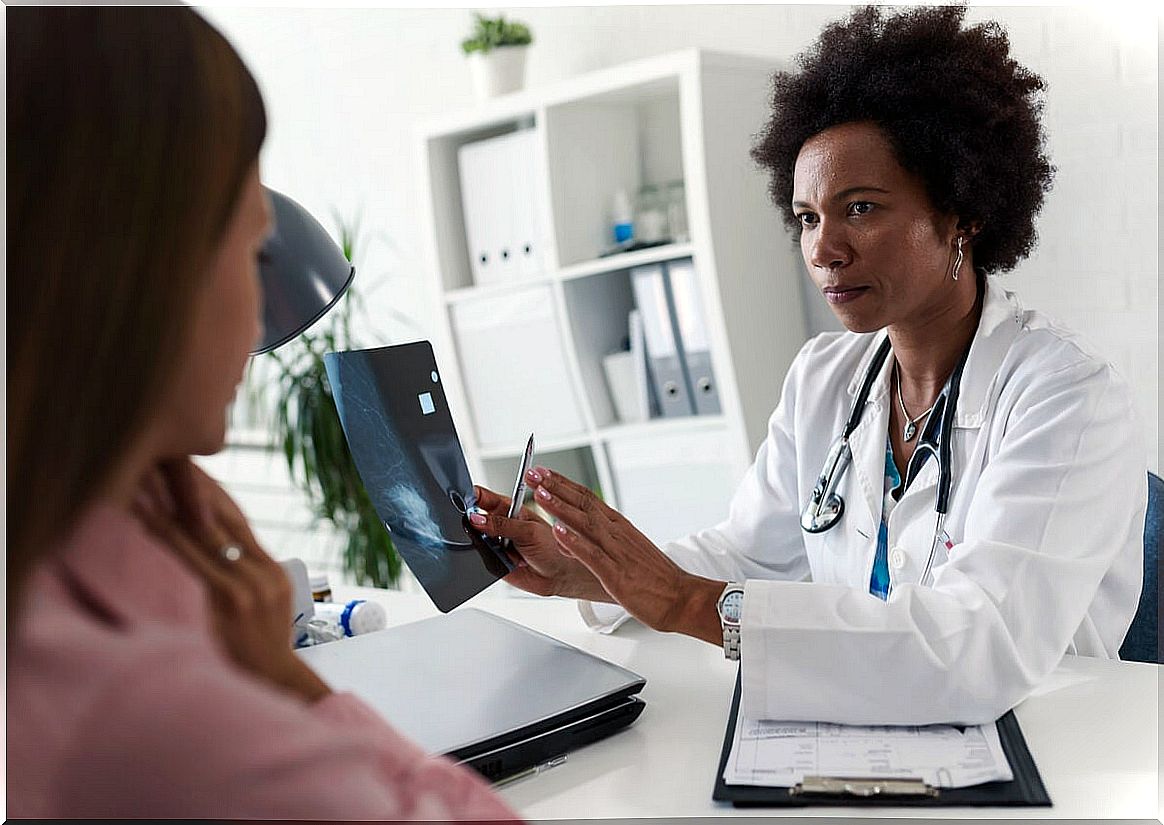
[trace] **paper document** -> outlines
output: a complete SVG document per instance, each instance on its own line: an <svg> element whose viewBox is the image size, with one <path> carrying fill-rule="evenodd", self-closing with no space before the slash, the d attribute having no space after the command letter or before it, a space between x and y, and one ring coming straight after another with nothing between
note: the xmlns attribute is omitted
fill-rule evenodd
<svg viewBox="0 0 1164 825"><path fill-rule="evenodd" d="M918 778L935 787L960 788L991 781L1009 781L1014 779L1001 745L996 723L962 728L951 725L909 726L851 726L826 723L800 723L740 718L724 773L726 784L792 787L808 776L882 778Z"/></svg>

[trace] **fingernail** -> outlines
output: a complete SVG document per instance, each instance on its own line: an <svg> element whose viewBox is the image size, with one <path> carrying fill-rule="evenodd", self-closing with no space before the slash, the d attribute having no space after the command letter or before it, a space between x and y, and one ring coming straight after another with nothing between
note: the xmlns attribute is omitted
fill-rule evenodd
<svg viewBox="0 0 1164 825"><path fill-rule="evenodd" d="M484 515L474 512L469 514L469 519L471 523L478 526L486 525L487 519Z"/></svg>
<svg viewBox="0 0 1164 825"><path fill-rule="evenodd" d="M559 523L555 523L553 528L555 532L564 537L568 535L568 531L561 522L557 522Z"/></svg>
<svg viewBox="0 0 1164 825"><path fill-rule="evenodd" d="M537 468L534 468L527 471L527 480L533 483L538 484L542 481L542 477Z"/></svg>
<svg viewBox="0 0 1164 825"><path fill-rule="evenodd" d="M544 488L539 486L536 491L535 496L543 501L552 501L552 496L549 491Z"/></svg>

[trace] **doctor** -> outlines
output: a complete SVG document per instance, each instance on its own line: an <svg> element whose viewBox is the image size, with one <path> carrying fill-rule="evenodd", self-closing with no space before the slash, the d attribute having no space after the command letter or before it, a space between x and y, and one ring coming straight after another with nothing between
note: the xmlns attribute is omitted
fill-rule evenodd
<svg viewBox="0 0 1164 825"><path fill-rule="evenodd" d="M507 580L531 592L576 597L589 625L610 630L628 615L660 631L684 633L724 647L728 659L740 658L745 712L765 717L873 724L980 723L995 719L1028 695L1068 652L1114 659L1134 613L1140 591L1147 466L1128 387L1112 367L1069 330L1022 304L987 274L1012 268L1034 246L1034 219L1051 180L1034 99L1043 82L1010 59L1005 34L989 24L962 28L963 7L917 8L887 19L871 8L827 28L796 74L778 75L771 119L753 154L771 173L773 198L798 233L806 270L847 331L810 339L791 366L767 434L722 523L660 549L587 489L542 467L528 473L538 501L557 521L553 529L528 511L509 521L503 497L481 489L485 530L514 540L522 564Z"/></svg>

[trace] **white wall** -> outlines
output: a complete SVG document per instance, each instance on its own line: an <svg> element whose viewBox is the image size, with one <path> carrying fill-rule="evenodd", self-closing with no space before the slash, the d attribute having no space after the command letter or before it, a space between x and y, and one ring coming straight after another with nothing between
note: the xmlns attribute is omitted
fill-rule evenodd
<svg viewBox="0 0 1164 825"><path fill-rule="evenodd" d="M466 9L206 9L202 11L229 36L253 70L266 98L271 128L262 160L267 183L296 197L320 217L362 212L364 228L375 234L364 258L359 283L381 322L380 341L427 337L435 328L425 291L413 125L419 120L473 105L470 79L458 46L470 23ZM1059 317L1089 337L1133 384L1145 430L1148 465L1159 470L1158 63L1159 28L1156 17L1116 5L1104 7L975 7L969 13L972 20L996 19L1010 32L1015 57L1047 80L1045 122L1057 178L1039 223L1040 244L1035 255L1008 278L1026 302ZM842 5L688 5L504 9L505 13L528 23L536 36L526 76L529 85L544 84L587 71L683 47L696 46L786 60L809 45L825 23L848 13Z"/></svg>

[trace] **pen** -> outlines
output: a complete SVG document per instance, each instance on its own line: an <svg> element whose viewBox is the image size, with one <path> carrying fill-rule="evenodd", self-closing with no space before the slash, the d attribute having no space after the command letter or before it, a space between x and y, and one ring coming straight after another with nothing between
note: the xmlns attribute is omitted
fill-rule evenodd
<svg viewBox="0 0 1164 825"><path fill-rule="evenodd" d="M549 760L513 774L502 778L493 783L493 788L500 788L527 777L537 775L544 771L563 764L567 761L567 755L563 754Z"/></svg>
<svg viewBox="0 0 1164 825"><path fill-rule="evenodd" d="M507 516L512 519L516 517L520 511L526 488L525 475L530 465L534 449L535 442L533 433L531 433L524 451L511 497L511 503ZM505 549L510 549L512 543L509 538L504 538L501 545Z"/></svg>

